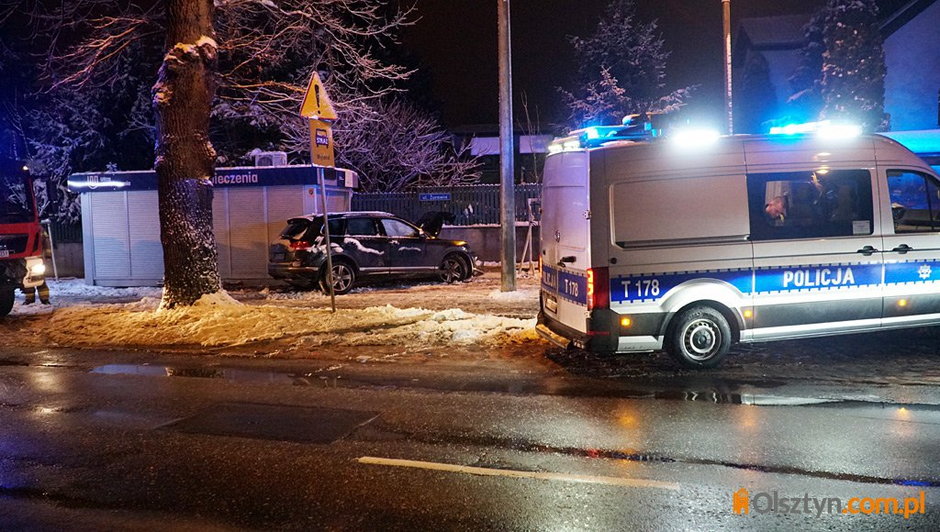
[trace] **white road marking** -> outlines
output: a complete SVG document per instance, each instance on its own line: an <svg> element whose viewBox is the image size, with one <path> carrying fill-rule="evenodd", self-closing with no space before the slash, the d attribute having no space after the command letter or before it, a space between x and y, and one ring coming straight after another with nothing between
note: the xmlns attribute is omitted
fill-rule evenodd
<svg viewBox="0 0 940 532"><path fill-rule="evenodd" d="M548 472L538 472L515 470L498 469L458 465L443 463L363 456L357 459L358 463L399 467L403 467L487 476L500 476L516 478L525 478L622 486L679 490L679 484L652 480L617 477L582 475Z"/></svg>

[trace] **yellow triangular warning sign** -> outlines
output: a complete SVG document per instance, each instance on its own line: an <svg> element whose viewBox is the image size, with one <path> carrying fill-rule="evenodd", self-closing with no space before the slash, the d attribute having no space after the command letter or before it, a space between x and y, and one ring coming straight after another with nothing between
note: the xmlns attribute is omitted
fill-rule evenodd
<svg viewBox="0 0 940 532"><path fill-rule="evenodd" d="M300 115L307 118L312 118L320 120L335 120L338 118L334 108L319 77L318 73L314 72L307 89L301 108Z"/></svg>

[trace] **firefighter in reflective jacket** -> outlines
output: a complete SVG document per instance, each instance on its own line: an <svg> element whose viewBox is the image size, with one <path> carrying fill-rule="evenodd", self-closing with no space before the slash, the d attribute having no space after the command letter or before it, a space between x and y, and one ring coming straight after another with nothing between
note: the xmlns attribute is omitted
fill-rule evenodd
<svg viewBox="0 0 940 532"><path fill-rule="evenodd" d="M25 294L24 305L35 304L36 294L38 292L40 302L45 305L50 305L50 290L44 277L43 283L36 287L20 289ZM46 232L46 228L43 227L42 237L43 247L43 256L44 262L46 257L51 255L50 240Z"/></svg>
<svg viewBox="0 0 940 532"><path fill-rule="evenodd" d="M47 305L51 304L49 299L50 293L49 288L45 280L44 280L42 284L36 287L21 289L25 295L24 305L34 304L36 297L36 292L38 292L40 301L42 304Z"/></svg>

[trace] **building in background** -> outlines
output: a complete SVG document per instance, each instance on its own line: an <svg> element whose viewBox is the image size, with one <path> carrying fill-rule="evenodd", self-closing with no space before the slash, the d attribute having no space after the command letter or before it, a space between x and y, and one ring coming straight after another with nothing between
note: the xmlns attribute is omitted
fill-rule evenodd
<svg viewBox="0 0 940 532"><path fill-rule="evenodd" d="M810 21L810 14L786 16L746 18L740 21L733 43L733 110L736 133L765 133L770 129L766 122L774 120L786 114L786 104L792 92L789 80L800 64L800 51L803 45L803 27Z"/></svg>
<svg viewBox="0 0 940 532"><path fill-rule="evenodd" d="M916 0L909 3L886 19L882 26L885 41L884 45L887 71L885 82L885 111L891 115L891 130L898 131L934 129L940 127L940 3L935 0Z"/></svg>
<svg viewBox="0 0 940 532"><path fill-rule="evenodd" d="M940 128L940 7L940 3L935 0L884 0L878 2L881 10L886 69L885 88L885 110L891 117L891 131L924 130ZM735 88L734 107L736 133L759 133L768 131L768 120L787 117L787 102L793 92L789 80L799 66L804 27L811 17L810 13L803 15L751 18L741 19L734 37L733 63Z"/></svg>
<svg viewBox="0 0 940 532"><path fill-rule="evenodd" d="M499 184L500 165L499 167L500 143L497 125L479 125L458 127L453 133L464 142L469 142L472 155L482 161L482 176L479 184ZM516 130L514 134L515 160L515 183L539 183L545 158L548 152L548 146L554 138L552 135L527 134Z"/></svg>

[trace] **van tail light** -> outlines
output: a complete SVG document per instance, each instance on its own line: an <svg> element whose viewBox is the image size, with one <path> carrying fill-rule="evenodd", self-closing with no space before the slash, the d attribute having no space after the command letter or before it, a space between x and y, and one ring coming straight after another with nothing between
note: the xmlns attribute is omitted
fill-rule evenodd
<svg viewBox="0 0 940 532"><path fill-rule="evenodd" d="M291 241L289 244L289 248L294 251L310 249L312 246L310 242L302 240L298 240L296 241Z"/></svg>
<svg viewBox="0 0 940 532"><path fill-rule="evenodd" d="M609 307L609 274L607 266L599 268L591 268L587 270L587 306L588 310L601 309L605 309Z"/></svg>

